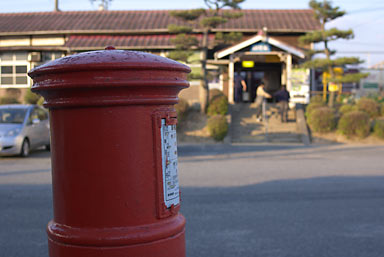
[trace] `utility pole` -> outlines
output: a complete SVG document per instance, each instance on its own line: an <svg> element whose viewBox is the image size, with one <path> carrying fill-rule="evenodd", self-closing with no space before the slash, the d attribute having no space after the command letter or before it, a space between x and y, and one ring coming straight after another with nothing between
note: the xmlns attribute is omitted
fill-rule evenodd
<svg viewBox="0 0 384 257"><path fill-rule="evenodd" d="M58 1L60 0L55 0L54 12L55 11L56 12L60 11L58 5L59 5Z"/></svg>

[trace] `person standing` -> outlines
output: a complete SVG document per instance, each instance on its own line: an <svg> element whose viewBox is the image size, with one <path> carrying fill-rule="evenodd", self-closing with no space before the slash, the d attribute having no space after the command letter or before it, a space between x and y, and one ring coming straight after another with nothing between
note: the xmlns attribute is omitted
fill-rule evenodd
<svg viewBox="0 0 384 257"><path fill-rule="evenodd" d="M261 121L262 119L261 114L262 116L262 107L264 99L265 98L271 98L272 96L268 93L265 90L265 85L263 81L261 81L261 82L257 89L256 94L256 115L257 121Z"/></svg>
<svg viewBox="0 0 384 257"><path fill-rule="evenodd" d="M281 120L281 122L287 122L288 112L288 103L290 98L290 94L289 93L286 89L286 87L287 86L283 85L280 90L275 93L274 95L275 99L276 99L280 114Z"/></svg>
<svg viewBox="0 0 384 257"><path fill-rule="evenodd" d="M241 75L236 74L234 80L234 99L235 103L239 103L243 101L243 91L245 91L247 86L244 80Z"/></svg>

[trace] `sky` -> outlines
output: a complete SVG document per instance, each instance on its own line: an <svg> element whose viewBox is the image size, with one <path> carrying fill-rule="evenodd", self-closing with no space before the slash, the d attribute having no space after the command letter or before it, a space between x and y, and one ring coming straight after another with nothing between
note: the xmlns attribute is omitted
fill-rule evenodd
<svg viewBox="0 0 384 257"><path fill-rule="evenodd" d="M329 24L328 28L335 27L342 29L353 29L355 36L353 40L340 40L329 45L337 51L339 56L357 56L365 61L362 66L367 67L384 61L384 0L335 0L331 2L335 5L346 11L346 15L333 21ZM111 10L145 10L168 9L185 9L205 7L203 0L113 0L108 8ZM49 11L53 10L54 4L54 0L17 0L7 1L1 0L0 7L0 12L26 12ZM268 1L252 0L247 0L241 4L241 9L304 9L308 8L308 0L272 0ZM98 1L92 4L90 0L59 0L59 8L63 11L90 10L97 10L98 5Z"/></svg>

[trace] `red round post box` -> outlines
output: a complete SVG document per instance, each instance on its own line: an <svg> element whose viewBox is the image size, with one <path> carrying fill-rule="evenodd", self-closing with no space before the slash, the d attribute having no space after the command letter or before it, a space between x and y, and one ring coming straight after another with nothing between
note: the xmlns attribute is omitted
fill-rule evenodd
<svg viewBox="0 0 384 257"><path fill-rule="evenodd" d="M33 69L29 74L33 81L32 91L43 96L45 100L44 106L50 109L52 164L52 179L54 216L47 229L50 257L127 257L131 256L140 257L154 256L159 257L168 257L185 256L185 218L178 213L180 205L178 178L177 174L176 113L173 105L178 102L178 94L180 90L189 86L186 77L190 71L189 67L168 59L147 53L118 50L108 46L105 50L82 53L61 58Z"/></svg>

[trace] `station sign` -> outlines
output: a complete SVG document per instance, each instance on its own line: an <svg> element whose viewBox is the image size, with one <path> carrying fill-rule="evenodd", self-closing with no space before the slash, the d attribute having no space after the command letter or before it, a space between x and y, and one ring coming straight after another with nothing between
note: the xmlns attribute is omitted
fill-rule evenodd
<svg viewBox="0 0 384 257"><path fill-rule="evenodd" d="M253 44L251 47L250 51L253 52L270 52L271 50L271 45L266 42L260 42Z"/></svg>

